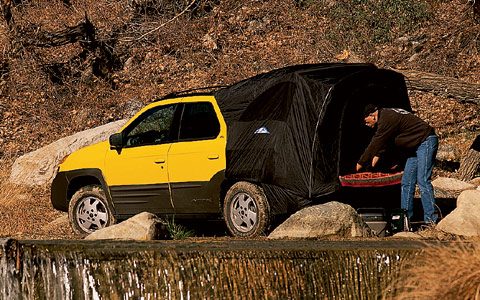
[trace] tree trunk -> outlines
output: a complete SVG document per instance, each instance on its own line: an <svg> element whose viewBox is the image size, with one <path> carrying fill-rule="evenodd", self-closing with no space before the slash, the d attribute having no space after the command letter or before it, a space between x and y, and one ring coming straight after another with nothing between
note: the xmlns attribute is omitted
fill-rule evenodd
<svg viewBox="0 0 480 300"><path fill-rule="evenodd" d="M478 21L480 21L480 0L479 2L478 0L473 2L473 9L474 19Z"/></svg>
<svg viewBox="0 0 480 300"><path fill-rule="evenodd" d="M464 181L468 181L472 179L477 171L480 165L480 135L478 135L472 144L466 156L462 159L458 173L460 179Z"/></svg>
<svg viewBox="0 0 480 300"><path fill-rule="evenodd" d="M468 83L451 77L447 77L436 74L411 70L394 70L401 73L406 77L407 87L412 90L417 90L431 92L438 95L453 98L462 103L468 102L480 105L480 84Z"/></svg>

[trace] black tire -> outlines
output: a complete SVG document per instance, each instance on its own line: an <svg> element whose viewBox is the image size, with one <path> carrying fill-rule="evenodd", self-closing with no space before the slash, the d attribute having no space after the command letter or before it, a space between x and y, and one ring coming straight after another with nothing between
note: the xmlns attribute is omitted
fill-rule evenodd
<svg viewBox="0 0 480 300"><path fill-rule="evenodd" d="M87 235L97 230L114 224L116 221L113 211L106 197L104 190L99 185L89 185L79 189L73 196L69 204L69 209L68 214L70 223L75 233L82 235Z"/></svg>
<svg viewBox="0 0 480 300"><path fill-rule="evenodd" d="M270 212L270 207L264 192L262 188L254 184L247 182L237 182L230 188L226 194L223 209L223 215L228 229L233 236L242 237L254 237L266 234L269 228L271 219Z"/></svg>

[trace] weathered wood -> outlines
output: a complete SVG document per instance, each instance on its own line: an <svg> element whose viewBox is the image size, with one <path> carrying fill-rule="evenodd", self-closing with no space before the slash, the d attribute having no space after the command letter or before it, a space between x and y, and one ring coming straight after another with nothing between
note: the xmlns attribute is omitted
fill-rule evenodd
<svg viewBox="0 0 480 300"><path fill-rule="evenodd" d="M87 17L77 25L72 27L67 27L66 29L56 32L43 32L39 31L24 33L21 39L23 45L28 46L33 46L47 48L52 47L56 47L78 42L85 48L93 48L96 46L95 31L95 27Z"/></svg>
<svg viewBox="0 0 480 300"><path fill-rule="evenodd" d="M11 11L11 0L0 0L0 10L2 14L4 19L9 27L10 28L12 24L13 20L12 12Z"/></svg>
<svg viewBox="0 0 480 300"><path fill-rule="evenodd" d="M466 156L462 160L458 171L459 179L466 181L473 179L480 165L480 135L478 135L472 144Z"/></svg>
<svg viewBox="0 0 480 300"><path fill-rule="evenodd" d="M480 1L476 0L477 1L473 0L473 12L475 20L480 20Z"/></svg>
<svg viewBox="0 0 480 300"><path fill-rule="evenodd" d="M408 90L417 90L431 92L437 95L454 98L456 100L462 103L472 103L480 105L480 84L466 82L455 78L443 76L436 74L412 70L394 70L401 73L406 77Z"/></svg>

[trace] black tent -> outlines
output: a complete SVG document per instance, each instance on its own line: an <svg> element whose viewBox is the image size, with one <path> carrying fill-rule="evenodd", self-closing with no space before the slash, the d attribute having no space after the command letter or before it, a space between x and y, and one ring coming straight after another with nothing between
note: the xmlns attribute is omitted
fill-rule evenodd
<svg viewBox="0 0 480 300"><path fill-rule="evenodd" d="M226 88L216 91L215 95L228 127L226 179L251 181L261 185L270 201L273 213L277 214L295 210L315 199L332 193L340 189L339 175L353 173L356 162L369 141L373 132L363 124L363 109L366 103L375 103L382 107L397 107L411 110L404 78L400 73L378 68L371 64L349 64L335 63L329 64L299 65L279 69L244 80Z"/></svg>

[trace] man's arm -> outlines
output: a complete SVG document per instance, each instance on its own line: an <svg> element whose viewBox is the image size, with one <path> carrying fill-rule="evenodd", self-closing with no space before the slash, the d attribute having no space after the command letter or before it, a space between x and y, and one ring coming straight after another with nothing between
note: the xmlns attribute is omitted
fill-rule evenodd
<svg viewBox="0 0 480 300"><path fill-rule="evenodd" d="M360 158L358 162L362 167L371 161L375 156L379 156L380 153L384 151L390 139L395 135L396 131L396 125L397 121L395 113L386 115L386 111L381 117L381 119L379 120L377 129L368 146ZM378 158L375 160L378 161Z"/></svg>

